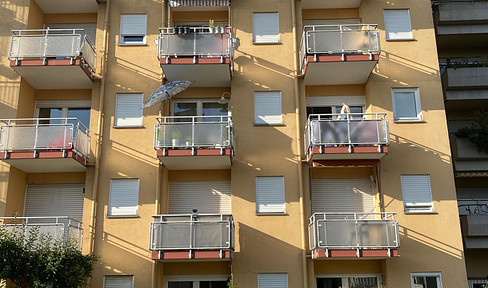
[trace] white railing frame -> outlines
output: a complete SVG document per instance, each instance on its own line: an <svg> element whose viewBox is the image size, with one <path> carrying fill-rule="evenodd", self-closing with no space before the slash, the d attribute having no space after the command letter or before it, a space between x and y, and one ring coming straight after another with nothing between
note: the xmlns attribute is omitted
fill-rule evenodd
<svg viewBox="0 0 488 288"><path fill-rule="evenodd" d="M194 143L195 139L195 124L219 124L222 128L222 124L226 124L228 125L224 128L228 131L226 131L228 145L220 146L218 148L232 148L233 142L233 126L231 116L166 116L162 117L157 117L157 124L155 125L154 144L155 149L174 148L172 145L158 145L158 136L161 126L168 125L185 125L192 124L192 141L191 146L188 146L188 148L216 147L218 145L197 145ZM200 121L196 121L199 119L220 119L220 121L210 121L206 122ZM191 121L183 122L171 122L176 119L191 119ZM176 148L183 148L187 146L185 146L181 145ZM221 132L220 135L224 135Z"/></svg>
<svg viewBox="0 0 488 288"><path fill-rule="evenodd" d="M52 29L48 28L46 29L13 30L12 29L13 36L11 37L9 49L9 59L15 60L16 62L23 58L39 58L45 60L49 57L69 57L72 59L79 57L83 57L83 59L93 74L96 70L96 54L93 42L86 33L84 29ZM81 38L80 47L74 47L77 53L73 55L47 55L46 50L48 41L46 40L50 37L69 36L80 36ZM42 55L34 55L36 56L28 55L26 56L20 55L20 49L21 45L19 43L16 56L12 56L13 51L12 50L14 38L18 37L45 37L45 46ZM39 32L39 34L31 34L31 33ZM64 34L60 32L66 32Z"/></svg>
<svg viewBox="0 0 488 288"><path fill-rule="evenodd" d="M81 249L82 246L83 234L82 222L67 216L46 216L44 217L0 217L0 221L4 222L0 225L9 226L20 226L18 227L27 226L59 226L63 227L63 245L65 246L69 240L70 228L73 228L80 231L80 239L78 239L79 248ZM54 220L53 223L29 223L29 220ZM16 222L18 220L22 223L5 223L5 220ZM67 220L67 226L65 226L65 223L62 223L61 220ZM64 236L68 233L68 239Z"/></svg>
<svg viewBox="0 0 488 288"><path fill-rule="evenodd" d="M322 213L315 213L310 217L308 226L309 236L309 246L311 250L318 249L391 249L395 249L399 248L400 244L398 222L394 217L397 213L389 212L376 212L372 213L368 212L352 212L348 213L344 212L326 212ZM320 222L350 222L355 221L355 229L357 242L356 245L346 246L326 246L320 245L319 233L318 231ZM360 245L359 240L358 222L393 222L395 237L394 241L395 245L392 246L388 245ZM364 217L372 216L377 217L374 219L366 218ZM319 215L324 219L317 219ZM332 218L327 218L327 216L332 216ZM342 218L337 218L341 216L345 216ZM387 232L387 238L389 236ZM378 217L381 219L376 219Z"/></svg>
<svg viewBox="0 0 488 288"><path fill-rule="evenodd" d="M302 40L300 44L299 57L301 64L301 70L303 74L307 55L312 55L314 56L322 54L342 54L343 59L345 54L370 54L370 58L374 54L380 54L380 47L379 34L377 30L377 24L346 24L342 25L307 25L303 27ZM341 35L341 49L334 51L315 51L317 50L311 51L308 37L320 33L338 33ZM352 31L367 31L377 40L372 42L370 35L369 39L369 49L365 50L348 50L344 49L343 34ZM373 43L376 42L377 46Z"/></svg>
<svg viewBox="0 0 488 288"><path fill-rule="evenodd" d="M153 251L186 250L212 250L233 249L234 241L234 224L232 214L165 214L163 215L153 215L153 223L150 224L150 233L149 250ZM163 223L182 223L189 224L190 234L190 238L188 242L188 247L168 248L163 248L153 247L153 241L155 225ZM194 240L193 229L193 222L204 223L212 223L227 224L227 227L229 227L227 235L230 241L226 242L227 246L203 247L194 247L193 244ZM170 218L172 217L179 218L184 217L188 217L188 220L184 221L164 221L163 218ZM202 216L207 216L220 217L220 220L199 220L197 219ZM220 242L223 243L224 238L222 233Z"/></svg>
<svg viewBox="0 0 488 288"><path fill-rule="evenodd" d="M0 119L0 128L7 128L7 134L6 146L4 148L0 141L0 152L7 153L18 150L32 150L36 151L40 149L53 149L49 147L38 147L37 143L39 127L58 126L64 126L63 148L54 148L62 150L72 149L82 157L89 158L90 154L90 137L88 128L80 121L76 118L70 117L65 118L29 118L7 119ZM23 147L19 148L11 147L9 145L10 130L16 127L35 127L35 138L33 147ZM77 147L77 132L80 132L87 136L87 140L86 147ZM52 120L60 121L60 124L41 124L40 121L50 121ZM68 130L72 130L71 138L72 142L67 142ZM14 124L20 121L32 121L33 124L24 123L20 124ZM72 123L68 123L68 121L76 121L76 126ZM81 152L84 148L86 152L86 155ZM0 131L0 137L3 137Z"/></svg>

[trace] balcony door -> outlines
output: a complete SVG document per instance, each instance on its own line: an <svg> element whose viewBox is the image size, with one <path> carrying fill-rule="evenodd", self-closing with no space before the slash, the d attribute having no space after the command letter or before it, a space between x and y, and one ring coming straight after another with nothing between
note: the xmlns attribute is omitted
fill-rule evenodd
<svg viewBox="0 0 488 288"><path fill-rule="evenodd" d="M192 214L193 209L197 209L198 213L211 214L231 214L231 188L230 181L169 181L169 193L168 210L170 214Z"/></svg>
<svg viewBox="0 0 488 288"><path fill-rule="evenodd" d="M165 283L164 288L227 288L228 276L224 275L175 275L173 276L165 276Z"/></svg>
<svg viewBox="0 0 488 288"><path fill-rule="evenodd" d="M350 275L339 275L323 276L319 276L316 280L317 288L380 288L381 284L380 277L376 275L356 275L352 274Z"/></svg>
<svg viewBox="0 0 488 288"><path fill-rule="evenodd" d="M220 117L224 116L228 116L229 112L229 103L221 103L216 99L188 100L184 100L174 100L172 108L172 116L190 116L187 118L177 119L176 122L188 122L191 118L191 116L217 116L215 117L197 117L196 122L203 122L220 121Z"/></svg>
<svg viewBox="0 0 488 288"><path fill-rule="evenodd" d="M307 117L311 114L320 114L339 115L341 111L343 104L347 104L351 110L350 113L364 113L366 104L365 100L365 96L313 96L311 97L307 97L306 101L307 111Z"/></svg>
<svg viewBox="0 0 488 288"><path fill-rule="evenodd" d="M37 101L36 104L35 118L75 118L79 120L89 130L90 119L91 105L91 100L81 100L77 101ZM65 122L59 119L53 120L52 119L41 122L44 124L64 124ZM68 123L74 122L70 120Z"/></svg>

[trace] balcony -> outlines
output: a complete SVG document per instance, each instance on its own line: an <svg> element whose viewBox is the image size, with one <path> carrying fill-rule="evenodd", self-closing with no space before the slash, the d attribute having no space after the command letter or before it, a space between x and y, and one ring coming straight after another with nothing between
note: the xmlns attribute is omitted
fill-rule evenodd
<svg viewBox="0 0 488 288"><path fill-rule="evenodd" d="M437 41L438 48L442 49L447 48L468 48L487 47L488 39L488 2L473 2L463 1L465 2L437 3L434 4L434 22L436 27Z"/></svg>
<svg viewBox="0 0 488 288"><path fill-rule="evenodd" d="M367 82L368 78L378 61L380 52L379 41L379 35L375 25L360 25L321 25L305 26L304 29L300 51L301 67L301 72L304 77L305 85L330 85L363 84Z"/></svg>
<svg viewBox="0 0 488 288"><path fill-rule="evenodd" d="M192 86L199 87L229 87L233 71L233 59L232 36L230 32L230 28L212 28L212 33L210 27L197 27L195 28L161 28L161 33L158 38L158 57L166 79L169 81L180 80L187 80L196 81ZM214 33L213 29L219 29L218 33Z"/></svg>
<svg viewBox="0 0 488 288"><path fill-rule="evenodd" d="M488 208L486 204L468 204L467 210L470 211L468 215L464 215L460 217L463 237L464 243L466 249L484 249L488 248Z"/></svg>
<svg viewBox="0 0 488 288"><path fill-rule="evenodd" d="M153 260L208 260L231 260L233 256L234 242L234 225L232 215L216 214L199 214L195 213L184 215L159 215L153 216L153 222L150 227L150 248Z"/></svg>
<svg viewBox="0 0 488 288"><path fill-rule="evenodd" d="M63 246L66 246L69 241L74 241L74 244L78 246L81 251L83 231L82 228L82 223L72 218L60 216L62 217L0 217L2 224L7 230L18 233L23 233L27 239L31 233L38 233L40 235L50 236L54 241L62 240Z"/></svg>
<svg viewBox="0 0 488 288"><path fill-rule="evenodd" d="M96 66L96 54L92 42L82 29L42 29L38 30L13 30L13 36L11 37L9 53L10 66L35 89L88 89L92 88L93 76Z"/></svg>
<svg viewBox="0 0 488 288"><path fill-rule="evenodd" d="M309 228L309 244L312 254L312 259L337 258L381 258L398 257L399 237L398 223L394 218L395 213L314 213L310 219Z"/></svg>
<svg viewBox="0 0 488 288"><path fill-rule="evenodd" d="M382 113L350 113L345 115L331 114L313 114L309 115L304 137L306 153L308 161L325 160L348 160L381 159L388 152L389 138L389 129L388 122L385 118L386 114Z"/></svg>
<svg viewBox="0 0 488 288"><path fill-rule="evenodd" d="M442 80L444 91L446 101L475 100L488 100L488 67L480 67L464 65L468 67L452 68L447 68L445 72L442 75ZM475 109L479 106L479 102L472 102L471 109ZM464 104L463 108L470 103L469 102Z"/></svg>
<svg viewBox="0 0 488 288"><path fill-rule="evenodd" d="M321 0L302 0L302 9L333 9L354 8L358 8L361 2L361 0L329 0L325 1Z"/></svg>
<svg viewBox="0 0 488 288"><path fill-rule="evenodd" d="M467 138L456 138L452 141L451 146L454 160L454 164L456 172L467 172L484 171L488 171L488 154L483 152L479 152L475 144L471 143Z"/></svg>
<svg viewBox="0 0 488 288"><path fill-rule="evenodd" d="M171 117L158 117L155 129L155 148L157 151L157 156L167 168L171 170L220 169L230 169L233 161L233 129L231 118L227 116L175 116Z"/></svg>
<svg viewBox="0 0 488 288"><path fill-rule="evenodd" d="M90 150L90 138L88 130L77 118L34 118L32 119L8 119L0 120L0 160L5 162L27 173L71 172L76 172L85 171Z"/></svg>

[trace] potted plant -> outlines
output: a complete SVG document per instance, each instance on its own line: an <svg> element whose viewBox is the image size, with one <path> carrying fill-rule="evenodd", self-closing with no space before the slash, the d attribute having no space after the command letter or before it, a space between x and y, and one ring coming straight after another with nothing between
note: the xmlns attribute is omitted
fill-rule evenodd
<svg viewBox="0 0 488 288"><path fill-rule="evenodd" d="M214 20L212 19L210 19L209 22L209 32L211 33L215 33L216 29L214 24Z"/></svg>
<svg viewBox="0 0 488 288"><path fill-rule="evenodd" d="M181 136L181 131L179 129L175 128L172 132L171 134L172 136L172 146L175 147L179 146L179 144Z"/></svg>
<svg viewBox="0 0 488 288"><path fill-rule="evenodd" d="M192 138L191 136L187 136L185 139L185 143L187 147L191 147L192 145Z"/></svg>
<svg viewBox="0 0 488 288"><path fill-rule="evenodd" d="M190 28L188 26L184 26L182 27L183 33L184 34L189 34L190 32Z"/></svg>
<svg viewBox="0 0 488 288"><path fill-rule="evenodd" d="M223 25L218 25L216 29L218 31L215 33L224 34L225 32L225 28L227 28Z"/></svg>
<svg viewBox="0 0 488 288"><path fill-rule="evenodd" d="M182 32L182 27L180 26L176 26L174 29L174 33L178 35L181 34L182 34L183 30Z"/></svg>

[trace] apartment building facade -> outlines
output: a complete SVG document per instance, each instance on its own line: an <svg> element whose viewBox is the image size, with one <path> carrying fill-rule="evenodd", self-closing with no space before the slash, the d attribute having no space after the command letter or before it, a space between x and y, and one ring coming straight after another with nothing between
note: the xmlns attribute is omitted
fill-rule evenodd
<svg viewBox="0 0 488 288"><path fill-rule="evenodd" d="M230 275L240 288L253 287L467 287L467 280L451 157L430 1L380 0L317 1L195 0L133 1L123 0L63 1L24 0L3 2L2 47L0 156L2 209L5 223L16 217L34 226L48 223L46 231L67 238L78 238L83 252L101 256L90 280L90 287L226 287ZM142 108L144 101L165 82L182 80L195 81L188 89L153 107Z"/></svg>
<svg viewBox="0 0 488 288"><path fill-rule="evenodd" d="M488 8L488 2L484 1L469 2L465 1L437 1L432 3L437 43L447 120L454 166L455 181L465 252L468 282L470 288L479 287L488 282L483 263L488 247L486 242L488 234L485 232L487 225L488 206L486 189L487 181L486 153L481 151L465 136L455 133L466 127L471 127L475 122L483 117L476 114L487 108L487 52L486 54L488 32L486 23Z"/></svg>

